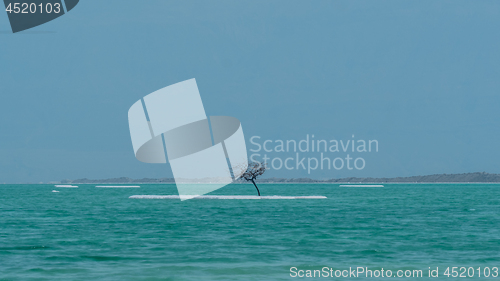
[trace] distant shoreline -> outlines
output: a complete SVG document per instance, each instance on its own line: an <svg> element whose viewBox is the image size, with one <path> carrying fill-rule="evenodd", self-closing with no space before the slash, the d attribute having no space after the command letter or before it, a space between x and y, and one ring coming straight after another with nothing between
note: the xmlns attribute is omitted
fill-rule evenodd
<svg viewBox="0 0 500 281"><path fill-rule="evenodd" d="M420 176L385 178L374 178L370 177L366 178L351 177L347 178L331 179L320 180L307 178L294 178L290 179L284 178L265 178L257 180L258 183L281 183L285 184L296 183L322 183L326 184L337 183L500 183L500 174L494 174L482 172L477 172L475 173L449 174L437 174ZM162 178L156 179L152 178L134 179L126 177L120 177L122 178L98 179L94 180L85 178L73 180L63 180L60 182L49 182L49 184L56 184L60 183L65 184L128 184L134 183L153 184L174 184L175 182L173 178ZM243 181L237 181L237 183L246 183Z"/></svg>

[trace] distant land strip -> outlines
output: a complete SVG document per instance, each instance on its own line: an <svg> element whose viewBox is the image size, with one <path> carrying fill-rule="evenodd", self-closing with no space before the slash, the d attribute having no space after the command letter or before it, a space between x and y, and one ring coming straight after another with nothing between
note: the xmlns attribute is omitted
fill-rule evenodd
<svg viewBox="0 0 500 281"><path fill-rule="evenodd" d="M285 178L268 178L258 179L257 182L264 183L496 183L500 183L500 174L496 174L481 172L477 172L475 173L449 174L439 174L420 176L386 178L363 178L353 177L333 179L328 179L322 180L306 178L293 178L289 179ZM59 183L68 184L89 184L128 183L175 183L174 178L150 178L134 179L126 177L119 177L121 178L99 179L87 179L87 178L72 180L63 180ZM245 181L237 181L240 183L245 183Z"/></svg>

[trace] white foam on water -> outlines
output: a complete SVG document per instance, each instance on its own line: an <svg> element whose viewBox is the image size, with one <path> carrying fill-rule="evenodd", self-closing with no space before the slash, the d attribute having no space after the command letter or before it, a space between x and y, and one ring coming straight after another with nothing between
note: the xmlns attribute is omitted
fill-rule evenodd
<svg viewBox="0 0 500 281"><path fill-rule="evenodd" d="M182 200L191 199L221 199L225 200L229 199L238 200L273 199L283 199L287 200L296 199L326 199L326 196L276 196L278 195L270 196L236 196L230 195L232 196L220 195L203 195L199 196L195 195L180 195L182 196L176 195L135 195L128 197L131 199L184 199Z"/></svg>
<svg viewBox="0 0 500 281"><path fill-rule="evenodd" d="M96 188L140 188L140 186L96 186Z"/></svg>
<svg viewBox="0 0 500 281"><path fill-rule="evenodd" d="M54 190L51 191L54 193L58 193L60 191Z"/></svg>
<svg viewBox="0 0 500 281"><path fill-rule="evenodd" d="M340 187L384 187L384 185L340 185Z"/></svg>
<svg viewBox="0 0 500 281"><path fill-rule="evenodd" d="M55 187L62 188L78 188L78 186L68 185L55 185Z"/></svg>

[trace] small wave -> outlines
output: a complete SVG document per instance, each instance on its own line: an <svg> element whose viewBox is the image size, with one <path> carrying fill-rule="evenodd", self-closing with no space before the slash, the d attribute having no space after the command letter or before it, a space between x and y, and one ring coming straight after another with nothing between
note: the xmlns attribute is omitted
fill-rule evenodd
<svg viewBox="0 0 500 281"><path fill-rule="evenodd" d="M132 259L134 258L116 256L80 256L83 258L90 259L96 261L110 261L127 260Z"/></svg>
<svg viewBox="0 0 500 281"><path fill-rule="evenodd" d="M21 250L35 250L46 249L50 247L44 246L40 246L34 245L36 246L23 246L5 247L0 247L0 251Z"/></svg>
<svg viewBox="0 0 500 281"><path fill-rule="evenodd" d="M384 185L341 185L338 187L384 187Z"/></svg>

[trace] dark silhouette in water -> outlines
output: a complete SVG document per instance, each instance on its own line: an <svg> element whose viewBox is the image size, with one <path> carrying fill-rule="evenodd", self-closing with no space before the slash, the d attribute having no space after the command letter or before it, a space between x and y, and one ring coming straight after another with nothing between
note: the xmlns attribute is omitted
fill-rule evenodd
<svg viewBox="0 0 500 281"><path fill-rule="evenodd" d="M240 178L242 178L246 180L247 181L251 181L254 185L258 192L258 196L260 196L260 192L255 182L256 179L260 176L264 174L266 170L266 167L264 163L254 162L250 162L252 163L249 163L247 168L246 171L241 174Z"/></svg>

